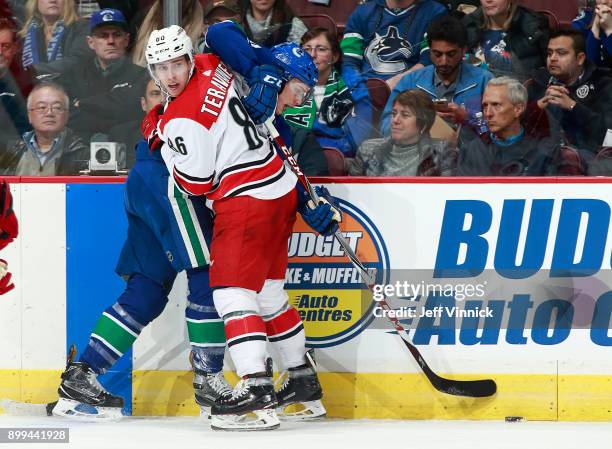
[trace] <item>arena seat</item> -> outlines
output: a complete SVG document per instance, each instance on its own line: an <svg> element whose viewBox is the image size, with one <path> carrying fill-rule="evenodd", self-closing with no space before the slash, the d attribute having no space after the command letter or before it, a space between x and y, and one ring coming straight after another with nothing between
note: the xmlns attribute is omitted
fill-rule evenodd
<svg viewBox="0 0 612 449"><path fill-rule="evenodd" d="M547 17L549 24L551 30L555 30L559 28L560 26L560 22L556 15L551 11L549 10L538 10L537 12Z"/></svg>
<svg viewBox="0 0 612 449"><path fill-rule="evenodd" d="M374 109L373 112L372 123L377 129L379 124L381 116L391 92L389 87L385 80L377 78L369 78L366 83L371 101Z"/></svg>
<svg viewBox="0 0 612 449"><path fill-rule="evenodd" d="M307 0L286 0L288 4L296 15L299 16L311 14L322 14L330 16L336 24L341 33L344 29L348 18L357 6L364 2L361 0L330 0L330 5L328 6L312 3Z"/></svg>
<svg viewBox="0 0 612 449"><path fill-rule="evenodd" d="M569 25L573 19L578 15L578 0L518 0L518 4L537 11L542 11L547 10L553 12L562 26Z"/></svg>
<svg viewBox="0 0 612 449"><path fill-rule="evenodd" d="M345 164L345 160L344 156L342 152L336 148L328 147L324 147L323 152L327 161L328 168L330 176L343 176L347 175Z"/></svg>
<svg viewBox="0 0 612 449"><path fill-rule="evenodd" d="M317 27L323 27L327 29L332 30L336 37L338 34L338 28L335 22L329 15L323 14L303 14L298 16L304 23L310 29Z"/></svg>

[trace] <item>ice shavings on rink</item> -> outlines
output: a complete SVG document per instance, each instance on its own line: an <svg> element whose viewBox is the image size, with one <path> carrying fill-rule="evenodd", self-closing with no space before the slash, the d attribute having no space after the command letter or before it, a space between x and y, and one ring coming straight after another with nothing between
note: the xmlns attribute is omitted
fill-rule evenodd
<svg viewBox="0 0 612 449"><path fill-rule="evenodd" d="M23 417L0 415L0 428L17 427L70 427L70 439L69 449L94 448L106 449L117 448L133 449L140 448L205 448L225 447L229 448L252 447L271 449L376 448L403 449L576 449L581 447L607 448L612 440L612 423L540 422L509 423L496 421L418 421L364 420L326 420L308 423L283 423L279 430L263 432L215 432L210 429L208 422L192 417L169 418L165 417L148 418L144 417L128 418L118 423L78 423L54 417ZM62 445L44 444L30 447L54 447L60 449ZM22 445L11 445L16 448Z"/></svg>

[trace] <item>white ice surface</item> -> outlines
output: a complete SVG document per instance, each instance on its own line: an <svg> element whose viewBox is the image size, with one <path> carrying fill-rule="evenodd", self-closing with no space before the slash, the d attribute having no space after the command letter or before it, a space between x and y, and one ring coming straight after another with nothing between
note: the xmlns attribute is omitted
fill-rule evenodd
<svg viewBox="0 0 612 449"><path fill-rule="evenodd" d="M69 448L101 448L105 449L118 448L133 449L138 448L199 449L204 448L269 449L378 448L387 449L591 449L612 447L612 423L534 422L511 423L490 421L407 421L375 420L330 420L308 423L283 423L279 430L262 432L213 432L206 421L191 417L169 418L129 418L117 423L86 423L70 421L61 418L19 417L2 415L0 419L0 428L15 427L70 427L70 444L21 444L1 445L10 448L22 447L32 449L39 447L54 449Z"/></svg>

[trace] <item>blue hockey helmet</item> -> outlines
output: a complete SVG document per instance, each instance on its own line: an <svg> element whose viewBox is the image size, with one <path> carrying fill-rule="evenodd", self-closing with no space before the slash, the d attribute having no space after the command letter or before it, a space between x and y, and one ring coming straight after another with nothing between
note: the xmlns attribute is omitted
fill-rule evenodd
<svg viewBox="0 0 612 449"><path fill-rule="evenodd" d="M305 83L312 88L317 84L318 78L318 70L310 55L303 50L300 46L292 42L278 44L271 48L272 55L276 60L277 64L284 72L284 77L286 81L292 78L297 78Z"/></svg>

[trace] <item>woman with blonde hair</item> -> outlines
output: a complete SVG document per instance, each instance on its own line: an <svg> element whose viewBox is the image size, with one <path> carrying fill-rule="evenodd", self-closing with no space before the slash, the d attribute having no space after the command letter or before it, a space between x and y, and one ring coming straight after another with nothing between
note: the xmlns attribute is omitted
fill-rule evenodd
<svg viewBox="0 0 612 449"><path fill-rule="evenodd" d="M148 39L152 31L163 28L163 5L161 0L156 0L153 4L144 18L138 30L132 53L132 57L133 63L143 67L147 66L145 58L145 50ZM187 32L192 41L194 48L198 47L198 42L203 36L205 29L203 8L201 4L198 0L182 0L182 18L180 26Z"/></svg>
<svg viewBox="0 0 612 449"><path fill-rule="evenodd" d="M517 4L516 0L481 0L481 6L474 12L464 17L463 22L468 32L468 48L476 57L484 62L495 76L513 76L522 80L528 79L532 71L545 65L548 40L550 31L548 20L545 16Z"/></svg>
<svg viewBox="0 0 612 449"><path fill-rule="evenodd" d="M79 20L73 0L27 0L25 23L19 34L23 41L22 64L24 68L33 66L38 73L63 72L68 65L76 63L79 59L90 54L86 39L88 32L87 22Z"/></svg>

